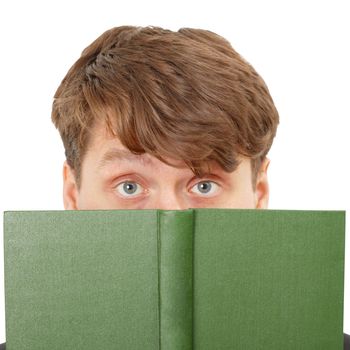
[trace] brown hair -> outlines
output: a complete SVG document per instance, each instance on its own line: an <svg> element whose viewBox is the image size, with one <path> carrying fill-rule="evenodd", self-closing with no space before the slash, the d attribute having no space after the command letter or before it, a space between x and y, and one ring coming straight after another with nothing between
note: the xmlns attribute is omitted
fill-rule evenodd
<svg viewBox="0 0 350 350"><path fill-rule="evenodd" d="M81 164L89 142L90 131L97 122L103 121L111 135L117 136L125 147L135 154L147 153L170 165L164 158L167 157L183 161L199 178L205 173L204 166L208 166L210 161L215 161L227 172L233 172L239 164L237 157L241 155L251 158L252 184L254 188L260 166L271 146L279 123L279 116L265 83L250 64L243 59L224 38L210 31L198 29L182 28L175 32L157 27L120 26L106 31L85 49L78 60L70 69L55 93L52 111L52 119L63 140L67 162L73 168L79 189L81 182Z"/></svg>

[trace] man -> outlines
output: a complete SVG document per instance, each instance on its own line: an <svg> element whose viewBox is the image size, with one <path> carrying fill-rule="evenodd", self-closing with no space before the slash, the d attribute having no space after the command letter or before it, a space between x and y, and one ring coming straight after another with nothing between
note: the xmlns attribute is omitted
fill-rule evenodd
<svg viewBox="0 0 350 350"><path fill-rule="evenodd" d="M144 209L148 208L181 209L193 207L267 208L269 193L267 175L269 160L266 155L270 148L279 122L278 113L263 81L253 68L231 46L225 39L209 31L185 28L177 32L153 27L140 28L125 26L108 30L84 50L80 58L72 67L56 92L53 105L52 120L59 131L64 143L67 161L63 164L65 209Z"/></svg>
<svg viewBox="0 0 350 350"><path fill-rule="evenodd" d="M267 157L277 130L279 116L265 83L250 64L239 55L224 38L206 30L183 28L176 32L156 27L141 27L123 26L106 31L82 52L81 56L68 72L55 94L52 112L52 121L59 131L64 144L66 159L63 166L63 196L65 209L75 210L92 209L183 209L200 207L264 209L268 207L269 191L267 172L270 161Z"/></svg>

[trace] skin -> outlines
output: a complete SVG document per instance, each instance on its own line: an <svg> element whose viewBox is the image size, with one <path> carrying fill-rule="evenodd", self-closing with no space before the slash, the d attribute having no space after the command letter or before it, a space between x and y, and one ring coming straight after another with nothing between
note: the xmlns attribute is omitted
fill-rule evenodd
<svg viewBox="0 0 350 350"><path fill-rule="evenodd" d="M193 173L183 162L179 162L169 159L171 163L181 167L179 168L167 165L149 154L120 158L112 158L101 167L100 163L105 153L112 149L117 149L128 151L117 138L108 135L106 129L101 126L96 126L93 130L93 135L88 149L82 163L82 183L79 191L74 176L74 171L65 161L63 165L63 197L65 209L72 210L117 209L165 209L180 210L199 207L262 209L268 208L269 190L267 175L267 169L270 162L268 158L262 163L255 188L252 189L250 159L244 157L240 158L241 163L235 171L230 173L224 171L216 163L212 163L211 173L202 178L197 178Z"/></svg>

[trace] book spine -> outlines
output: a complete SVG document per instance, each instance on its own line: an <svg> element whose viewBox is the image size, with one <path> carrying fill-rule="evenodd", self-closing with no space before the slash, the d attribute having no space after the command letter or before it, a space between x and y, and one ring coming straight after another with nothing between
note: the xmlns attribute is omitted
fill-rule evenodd
<svg viewBox="0 0 350 350"><path fill-rule="evenodd" d="M193 333L193 209L179 211L169 210L158 210L158 284L159 306L159 350L188 350L192 349Z"/></svg>

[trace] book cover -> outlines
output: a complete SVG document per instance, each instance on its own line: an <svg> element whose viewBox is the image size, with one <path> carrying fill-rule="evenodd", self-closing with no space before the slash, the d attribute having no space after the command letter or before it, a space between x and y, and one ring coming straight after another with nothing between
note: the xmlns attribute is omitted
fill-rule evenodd
<svg viewBox="0 0 350 350"><path fill-rule="evenodd" d="M268 210L196 208L185 210L104 210L82 211L9 211L4 213L5 305L7 350L43 349L104 349L180 350L193 349L266 349L270 350L291 349L343 349L344 254L345 250L345 211Z"/></svg>

